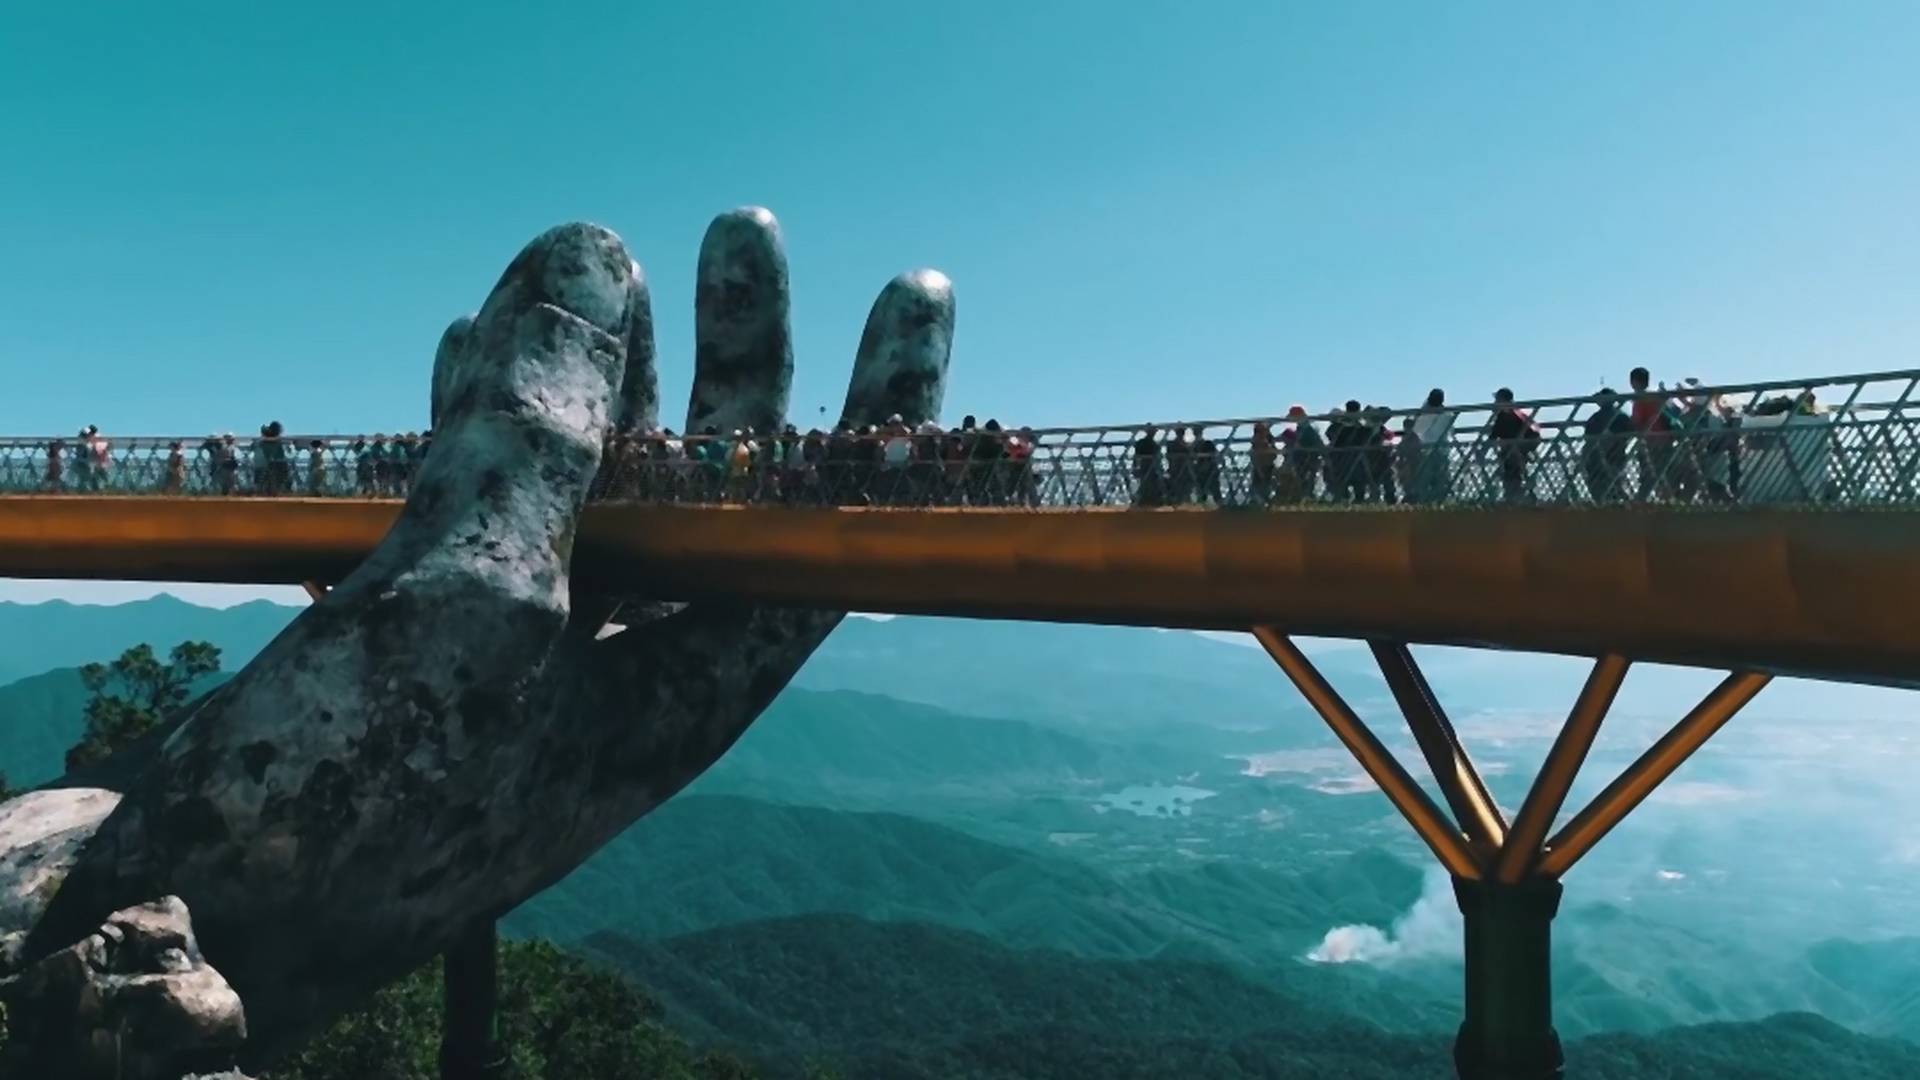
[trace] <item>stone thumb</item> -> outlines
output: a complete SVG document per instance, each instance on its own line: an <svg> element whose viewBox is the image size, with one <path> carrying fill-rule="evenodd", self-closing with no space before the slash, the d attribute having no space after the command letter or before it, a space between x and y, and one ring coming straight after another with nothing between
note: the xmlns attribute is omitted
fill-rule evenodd
<svg viewBox="0 0 1920 1080"><path fill-rule="evenodd" d="M511 264L478 314L451 327L436 359L434 440L401 516L383 543L329 598L349 603L358 593L398 591L432 597L444 619L461 621L494 613L550 621L556 634L566 615L566 575L577 516L594 474L623 372L625 346L639 291L631 260L617 236L597 226L577 224L552 229L529 244Z"/></svg>

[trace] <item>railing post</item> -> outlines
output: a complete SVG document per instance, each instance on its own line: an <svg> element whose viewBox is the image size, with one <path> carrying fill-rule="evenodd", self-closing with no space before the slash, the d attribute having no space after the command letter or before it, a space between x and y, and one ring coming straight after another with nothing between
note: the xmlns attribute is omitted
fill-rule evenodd
<svg viewBox="0 0 1920 1080"><path fill-rule="evenodd" d="M445 953L443 979L443 1029L439 1060L441 1080L503 1080L507 1075L508 1058L498 1039L497 1006L497 929L495 921L488 920L467 930Z"/></svg>
<svg viewBox="0 0 1920 1080"><path fill-rule="evenodd" d="M1562 890L1558 881L1536 877L1510 884L1491 879L1473 880L1454 877L1455 894L1465 921L1465 1011L1455 1044L1455 1063L1460 1080L1560 1080L1564 1075L1564 1056L1552 1017L1551 968L1551 923L1557 912Z"/></svg>

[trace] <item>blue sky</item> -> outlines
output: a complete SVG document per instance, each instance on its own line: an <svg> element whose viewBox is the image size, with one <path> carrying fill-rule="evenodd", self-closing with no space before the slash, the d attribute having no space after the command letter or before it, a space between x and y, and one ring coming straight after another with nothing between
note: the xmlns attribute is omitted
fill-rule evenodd
<svg viewBox="0 0 1920 1080"><path fill-rule="evenodd" d="M742 203L769 205L783 220L795 284L796 416L839 403L853 345L875 291L897 271L931 264L954 277L960 314L948 411L1042 424L1269 413L1357 398L1410 403L1438 384L1457 399L1584 391L1642 362L1665 376L1730 380L1911 366L1920 320L1913 285L1920 268L1920 81L1911 77L1920 6L1909 3L1441 4L979 2L918 5L840 2L552 5L480 3L11 5L0 10L0 319L0 430L24 434L94 424L120 435L245 430L274 418L299 431L422 427L432 347L447 319L475 307L519 245L552 223L589 218L622 233L652 278L669 416L687 392L694 253L712 214Z"/></svg>

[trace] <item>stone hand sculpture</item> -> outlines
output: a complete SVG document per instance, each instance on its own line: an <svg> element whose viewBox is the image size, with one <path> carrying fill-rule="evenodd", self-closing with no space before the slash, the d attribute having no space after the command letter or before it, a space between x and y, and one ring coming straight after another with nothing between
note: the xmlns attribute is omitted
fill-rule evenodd
<svg viewBox="0 0 1920 1080"><path fill-rule="evenodd" d="M454 322L441 342L433 379L435 441L395 527L366 561L277 637L249 666L105 779L76 777L0 806L0 935L14 934L0 959L0 996L128 907L175 896L183 902L205 958L245 1004L245 1067L266 1062L378 988L438 954L469 927L500 916L553 883L716 761L775 697L844 613L701 604L671 609L574 589L568 577L575 526L611 425L652 425L658 397L649 295L641 271L614 233L587 224L548 231L519 253L477 314ZM786 262L778 227L766 210L743 209L715 219L700 249L696 311L697 358L687 428L779 430L792 375ZM942 274L924 270L894 279L876 301L855 359L845 416L856 423L933 419L940 407L954 321L951 288ZM606 633L622 599L624 629Z"/></svg>

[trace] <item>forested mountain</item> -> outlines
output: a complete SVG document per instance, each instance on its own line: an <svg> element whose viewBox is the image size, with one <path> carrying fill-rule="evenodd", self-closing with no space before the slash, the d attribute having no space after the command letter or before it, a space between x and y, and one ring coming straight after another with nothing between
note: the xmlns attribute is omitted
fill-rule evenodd
<svg viewBox="0 0 1920 1080"><path fill-rule="evenodd" d="M504 921L522 951L546 939L619 968L665 1002L672 1025L704 1047L737 1047L782 1076L831 1058L844 1076L1442 1076L1459 1005L1459 920L1448 888L1412 835L1257 651L1188 634L923 620L850 620L715 769ZM1754 723L1703 755L1574 874L1555 931L1555 1011L1579 1076L1761 1077L1822 1074L1829 1059L1866 1076L1908 1075L1910 1044L1853 1035L1920 1035L1920 939L1912 938L1913 853L1879 827L1905 803L1897 727L1823 714L1820 723ZM212 612L164 598L115 608L0 605L14 656L106 661L131 644L210 639L234 670L300 609L259 604ZM1559 718L1523 708L1476 654L1439 655L1435 679L1503 803L1518 799ZM52 779L81 730L85 691L71 666L0 684L0 765L17 785ZM1591 789L1646 745L1661 715L1614 718L1581 781ZM1321 665L1370 717L1383 707L1364 650L1327 649ZM431 982L398 988L378 1007L420 1025ZM1660 672L1642 688L1653 699L1684 698L1683 678ZM700 1050L668 1050L678 1075L705 1076ZM366 1050L385 1028L373 1020L338 1037ZM1381 722L1375 730L1417 764L1403 730ZM1792 802L1753 797L1791 777ZM672 1033L656 1024L641 1041L665 1048ZM1820 829L1838 813L1857 828ZM53 630L30 636L36 611ZM755 956L780 960L755 976Z"/></svg>
<svg viewBox="0 0 1920 1080"><path fill-rule="evenodd" d="M770 1076L794 1075L793 1062L829 1060L849 1080L1074 1080L1086 1077L1343 1078L1354 1080L1443 1080L1452 1076L1449 1033L1397 1034L1256 983L1217 965L1176 960L1097 961L1048 950L1012 950L966 932L909 924L880 924L848 916L814 916L740 924L651 944L602 933L585 942L588 951L642 982L666 1004L669 1021L698 1040L728 1046L761 1063ZM1823 1076L1904 1080L1920 1074L1920 1045L1857 1035L1811 1015L1785 1014L1757 1022L1678 1029L1653 1036L1612 1035L1572 1041L1567 1048L1570 1076L1626 1080L1660 1077L1792 1080Z"/></svg>

